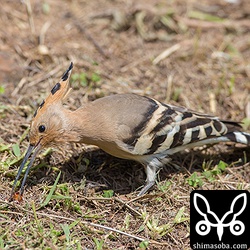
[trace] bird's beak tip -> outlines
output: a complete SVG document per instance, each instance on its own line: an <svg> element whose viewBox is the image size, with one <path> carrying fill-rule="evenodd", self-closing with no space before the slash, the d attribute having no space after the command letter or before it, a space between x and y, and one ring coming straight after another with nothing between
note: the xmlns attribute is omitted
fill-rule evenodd
<svg viewBox="0 0 250 250"><path fill-rule="evenodd" d="M26 181L27 176L32 165L34 161L37 154L41 147L41 146L38 142L38 144L34 146L35 145L30 144L28 148L21 164L19 168L12 188L11 195L9 200L11 200L18 201L18 202L22 201L23 194L24 190L24 186ZM34 152L28 165L26 169L20 189L18 192L15 192L15 189L20 176L25 165L33 151L35 151Z"/></svg>

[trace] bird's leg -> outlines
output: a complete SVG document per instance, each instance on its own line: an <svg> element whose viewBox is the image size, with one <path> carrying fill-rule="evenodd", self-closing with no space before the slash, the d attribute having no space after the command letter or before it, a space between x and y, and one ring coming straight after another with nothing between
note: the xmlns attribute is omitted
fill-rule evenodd
<svg viewBox="0 0 250 250"><path fill-rule="evenodd" d="M153 158L151 161L144 165L145 171L147 176L146 183L146 184L139 193L138 196L140 196L144 194L155 184L157 171L163 167L163 165L169 161L169 158L167 158L160 160L157 158Z"/></svg>
<svg viewBox="0 0 250 250"><path fill-rule="evenodd" d="M155 183L157 167L155 165L147 164L146 166L145 164L145 169L147 177L146 184L141 190L138 195L139 196L141 196L147 192Z"/></svg>
<svg viewBox="0 0 250 250"><path fill-rule="evenodd" d="M157 172L172 159L167 156L163 157L156 157L144 164L145 171L147 176L146 183L146 184L139 193L138 196L142 196L144 194L155 184Z"/></svg>

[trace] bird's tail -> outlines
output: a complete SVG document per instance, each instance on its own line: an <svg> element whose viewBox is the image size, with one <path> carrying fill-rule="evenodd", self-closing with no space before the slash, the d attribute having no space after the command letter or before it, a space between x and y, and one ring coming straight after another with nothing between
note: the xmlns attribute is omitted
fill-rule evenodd
<svg viewBox="0 0 250 250"><path fill-rule="evenodd" d="M250 134L245 132L240 132L236 131L234 132L230 132L226 134L223 136L221 137L224 137L228 139L229 141L245 144L250 146Z"/></svg>
<svg viewBox="0 0 250 250"><path fill-rule="evenodd" d="M237 131L233 131L235 132L229 132L221 136L216 137L212 137L192 143L185 145L184 145L170 149L168 149L167 154L170 155L171 155L182 150L189 148L197 147L206 145L207 144L214 144L222 142L234 142L244 144L248 146L250 146L250 133L243 132Z"/></svg>

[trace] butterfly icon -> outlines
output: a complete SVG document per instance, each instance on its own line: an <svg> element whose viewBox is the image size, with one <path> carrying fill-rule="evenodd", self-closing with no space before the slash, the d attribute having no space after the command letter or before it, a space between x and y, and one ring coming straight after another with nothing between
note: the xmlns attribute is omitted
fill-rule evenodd
<svg viewBox="0 0 250 250"><path fill-rule="evenodd" d="M212 227L217 228L217 233L219 240L221 242L225 227L229 227L230 231L233 235L238 236L242 234L245 230L245 226L243 222L237 219L237 215L238 216L245 210L247 203L247 194L243 193L236 196L233 200L230 206L230 210L223 215L220 220L217 215L212 211L211 212L210 206L206 198L202 195L195 192L193 200L194 206L196 210L204 219L196 223L195 229L198 234L202 236L208 235ZM240 207L241 202L243 198L243 205Z"/></svg>

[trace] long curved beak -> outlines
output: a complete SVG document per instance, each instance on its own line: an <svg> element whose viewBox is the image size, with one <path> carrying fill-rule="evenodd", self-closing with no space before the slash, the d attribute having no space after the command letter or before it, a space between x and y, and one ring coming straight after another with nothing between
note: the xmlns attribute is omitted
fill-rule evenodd
<svg viewBox="0 0 250 250"><path fill-rule="evenodd" d="M24 191L24 187L28 174L33 163L35 159L37 154L39 151L41 147L41 145L39 144L34 146L30 144L25 155L23 160L20 166L16 177L13 185L10 200L14 199L13 198L13 197L16 185L19 178L25 165L33 151L35 151L34 152L28 165L25 171L25 173L22 182L19 192L19 196L21 197Z"/></svg>

